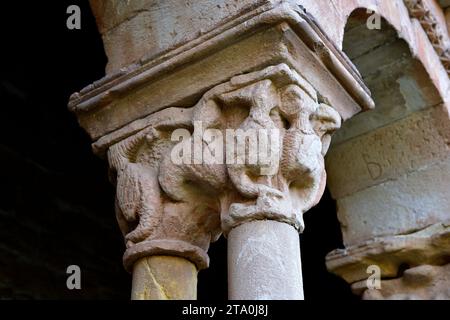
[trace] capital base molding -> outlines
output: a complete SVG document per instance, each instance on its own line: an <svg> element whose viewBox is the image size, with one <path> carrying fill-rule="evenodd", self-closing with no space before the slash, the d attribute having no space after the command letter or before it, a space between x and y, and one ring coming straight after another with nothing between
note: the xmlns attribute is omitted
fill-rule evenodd
<svg viewBox="0 0 450 320"><path fill-rule="evenodd" d="M178 240L149 240L147 241L143 241L132 246L126 251L123 258L124 262L124 268L131 273L136 262L143 258L151 256L168 256L181 257L193 263L197 268L198 271L207 268L209 265L209 258L205 249L196 246L184 241Z"/></svg>
<svg viewBox="0 0 450 320"><path fill-rule="evenodd" d="M368 241L363 244L333 251L326 258L327 267L329 271L340 276L350 284L355 284L356 291L360 292L360 286L366 286L366 281L370 275L367 272L369 266L374 265L380 267L382 279L397 278L405 266L409 269L423 265L441 266L450 262L450 222L432 225L422 230L409 234L378 238Z"/></svg>

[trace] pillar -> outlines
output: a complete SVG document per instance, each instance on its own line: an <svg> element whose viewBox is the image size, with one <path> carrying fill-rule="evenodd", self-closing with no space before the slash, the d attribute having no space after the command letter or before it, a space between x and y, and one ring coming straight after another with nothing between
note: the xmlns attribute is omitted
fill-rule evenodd
<svg viewBox="0 0 450 320"><path fill-rule="evenodd" d="M186 259L178 257L168 256L151 256L142 258L136 262L133 268L132 290L131 299L134 300L195 300L197 297L197 268L193 263Z"/></svg>

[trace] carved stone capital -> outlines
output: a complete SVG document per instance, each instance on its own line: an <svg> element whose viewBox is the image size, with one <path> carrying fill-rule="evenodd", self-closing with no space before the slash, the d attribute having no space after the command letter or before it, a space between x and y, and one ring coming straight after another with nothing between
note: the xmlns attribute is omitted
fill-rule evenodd
<svg viewBox="0 0 450 320"><path fill-rule="evenodd" d="M331 133L339 127L342 119L348 119L362 110L373 108L374 103L359 73L342 51L335 46L312 17L302 7L290 2L264 1L226 19L214 28L174 47L159 50L113 73L72 95L69 106L92 139L94 151L101 156L108 155L113 179L117 185L117 217L127 244L124 262L129 271L136 260L147 255L177 255L189 259L200 269L208 265L207 250L210 242L215 240L222 232L226 234L233 228L248 221L268 219L287 223L300 231L304 228L302 214L318 202L325 186L324 155L329 146ZM254 131L267 133L250 141L270 141L268 148L274 155L269 162L261 160L259 149L254 154L251 143L231 156L227 156L227 134L231 131ZM213 136L221 133L223 161L208 163L201 161L205 150L219 152ZM189 149L188 161L174 161L174 155ZM256 161L230 161L234 158L251 159L256 154ZM121 59L113 68L125 66L126 61ZM230 140L238 143L236 136Z"/></svg>
<svg viewBox="0 0 450 320"><path fill-rule="evenodd" d="M117 186L116 204L117 218L127 243L127 250L124 256L125 267L129 270L138 259L151 255L176 255L184 257L195 263L200 270L208 265L207 250L211 241L215 241L222 232L228 233L231 229L245 222L256 220L273 220L288 223L300 231L304 228L302 215L320 200L325 186L326 178L323 157L329 146L331 133L340 127L341 118L337 111L319 100L317 93L307 81L285 64L281 64L236 77L208 91L192 109L174 108L156 113L146 120L146 127L109 147L108 157L113 179ZM109 141L115 141L113 134Z"/></svg>
<svg viewBox="0 0 450 320"><path fill-rule="evenodd" d="M319 101L317 93L307 81L285 64L281 64L247 74L234 77L228 82L218 86L206 93L193 109L192 125L194 128L193 135L179 143L175 148L189 153L188 161L181 164L174 163L174 159L165 158L161 166L159 181L165 193L173 199L179 200L193 181L197 181L209 191L208 200L215 199L221 209L222 230L227 234L232 228L249 221L258 220L274 220L290 224L300 231L304 228L302 215L320 200L326 183L326 177L323 157L327 150L330 142L330 134L340 127L341 117L333 108ZM207 159L207 154L215 154L213 161Z"/></svg>
<svg viewBox="0 0 450 320"><path fill-rule="evenodd" d="M232 78L231 81L210 91L194 109L194 121L203 123L203 130L213 129L221 131L225 140L225 170L231 184L220 196L222 207L222 229L227 234L232 228L249 221L258 220L274 220L287 223L302 231L304 227L302 215L320 200L326 183L326 176L323 158L329 146L331 134L340 127L341 117L333 108L319 101L317 92L306 80L284 63L263 70ZM239 143L245 140L245 148L239 148ZM230 138L229 131L236 134Z"/></svg>
<svg viewBox="0 0 450 320"><path fill-rule="evenodd" d="M117 219L126 241L127 249L124 256L124 264L127 270L131 270L135 262L142 257L153 255L173 255L183 257L191 261L200 269L207 268L209 260L206 252L211 241L215 241L221 235L219 215L213 214L219 210L219 204L216 199L210 196L212 191L209 187L198 184L193 179L188 187L181 187L181 181L166 179L166 168L164 164L170 156L170 151L174 144L171 140L171 131L175 128L190 125L182 121L182 117L177 121L171 121L169 116L165 121L156 121L152 127L148 127L134 135L110 147L108 153L108 159L111 167L112 177L116 182L117 187L116 198L116 207ZM181 191L176 194L170 193L177 188ZM173 173L181 177L182 173L174 170ZM182 110L171 110L174 112ZM153 118L160 120L157 116Z"/></svg>

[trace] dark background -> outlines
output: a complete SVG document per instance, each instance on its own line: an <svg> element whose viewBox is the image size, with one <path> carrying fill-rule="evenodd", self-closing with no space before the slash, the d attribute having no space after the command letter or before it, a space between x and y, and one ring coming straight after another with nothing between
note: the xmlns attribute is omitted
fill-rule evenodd
<svg viewBox="0 0 450 320"><path fill-rule="evenodd" d="M123 269L121 262L124 246L114 215L114 190L107 178L107 167L104 161L95 157L91 151L89 138L78 125L75 117L66 109L70 94L103 77L106 60L101 40L87 1L60 1L3 1L0 5L0 190L0 299L129 299L131 278ZM306 232L301 236L305 297L310 300L355 299L344 282L326 271L324 260L326 253L343 245L335 211L335 205L327 192L321 203L305 216ZM210 249L211 267L199 275L199 300L225 300L227 292L226 255L226 240L222 239ZM66 268L73 264L80 265L82 272L82 290L69 291L66 287ZM66 25L66 8L72 4L80 5L82 26L81 30L67 30Z"/></svg>

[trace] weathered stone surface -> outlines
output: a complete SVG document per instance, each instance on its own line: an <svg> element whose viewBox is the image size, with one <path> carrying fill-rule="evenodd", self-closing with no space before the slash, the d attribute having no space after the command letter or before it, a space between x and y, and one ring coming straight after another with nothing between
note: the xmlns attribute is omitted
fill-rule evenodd
<svg viewBox="0 0 450 320"><path fill-rule="evenodd" d="M209 31L216 29L232 17L245 15L251 9L268 7L279 2L278 0L241 1L223 0L186 2L168 1L133 1L133 3L114 1L103 3L99 1L92 0L91 5L96 16L99 28L104 37L105 45L110 61L109 71L116 70L138 60L146 54L152 56L192 40ZM345 22L352 11L358 8L369 8L381 13L401 34L409 43L414 44L416 36L408 16L408 11L402 0L385 0L381 1L369 0L334 1L322 0L317 1L300 0L291 2L303 6L310 13L317 18L319 24L336 44L341 45L343 37ZM427 9L440 25L445 24L442 12L435 9L439 6L433 1L424 1ZM127 44L120 47L114 46L115 43ZM414 45L413 50L419 50ZM124 52L123 48L129 49Z"/></svg>
<svg viewBox="0 0 450 320"><path fill-rule="evenodd" d="M318 18L318 22L334 42L340 47L343 43L346 23L348 18L352 12L358 8L366 8L371 9L378 13L384 18L397 30L399 37L405 40L409 45L413 56L416 56L422 63L429 74L433 82L447 104L450 100L450 87L448 74L441 60L438 52L436 52L431 42L434 37L438 37L443 39L443 43L447 46L449 42L449 38L448 34L441 32L442 28L442 12L434 11L431 15L436 22L441 24L438 29L434 29L429 32L430 36L425 32L419 21L410 20L408 9L403 0L384 0L380 1L372 0L359 0L337 1L320 0L316 1L302 0L297 2L305 7L307 11ZM427 7L436 8L435 1L426 1ZM429 10L424 10L423 13L429 13ZM330 4L334 10L329 10Z"/></svg>
<svg viewBox="0 0 450 320"><path fill-rule="evenodd" d="M341 199L373 186L400 178L405 175L425 168L442 161L450 156L450 133L447 125L443 120L448 118L446 110L442 105L409 115L403 119L345 142L331 148L327 156L327 167L329 187L334 199ZM363 122L366 118L360 118Z"/></svg>
<svg viewBox="0 0 450 320"><path fill-rule="evenodd" d="M226 233L234 227L249 220L260 219L273 219L289 223L299 230L303 229L302 215L319 201L325 185L325 177L323 155L327 152L331 134L340 127L341 120L339 114L330 107L317 101L317 94L303 78L285 65L278 65L261 71L235 78L231 82L231 88L227 85L218 88L209 96L217 96L217 100L224 109L229 107L229 113L222 114L222 118L207 118L203 115L216 114L209 104L199 114L199 119L211 124L221 121L226 124L223 130L231 126L246 133L255 130L281 130L281 148L276 161L268 165L261 162L252 165L233 163L226 165L230 181L240 195L224 199L228 210L222 212L222 228ZM237 112L233 109L236 104L249 104L249 116L240 123L234 124ZM252 155L246 149L244 154L236 154L249 160ZM271 172L264 174L265 168ZM240 90L234 90L238 85ZM282 125L285 121L289 125ZM273 110L276 105L278 110Z"/></svg>
<svg viewBox="0 0 450 320"><path fill-rule="evenodd" d="M146 256L167 255L185 258L195 264L198 270L207 267L209 260L206 252L211 242L216 240L223 231L226 235L235 228L257 220L274 220L298 232L303 230L303 214L319 201L324 191L326 179L323 156L327 152L331 139L331 134L338 129L341 123L341 116L331 107L319 101L317 92L306 80L285 64L281 64L233 78L228 82L209 90L191 110L176 117L177 109L163 111L139 122L129 130L139 130L125 139L114 144L118 138L115 134L103 140L109 145L108 158L111 169L111 176L117 187L116 198L117 218L127 245L124 260L125 267L130 271ZM236 134L269 133L274 129L278 134L268 139L265 146L258 136L256 146L244 141L244 148L239 147L240 135L228 137L228 130L235 130ZM208 163L206 150L216 154L215 139L224 139L219 146L221 152L227 146L224 157ZM172 136L175 129L184 129L189 135L180 141ZM210 141L205 136L208 129L222 135ZM266 147L270 150L271 162L264 161ZM180 163L174 158L181 150L185 159ZM287 293L285 297L302 298L293 291ZM256 151L256 162L250 161L255 155L251 153ZM291 258L297 259L298 253Z"/></svg>
<svg viewBox="0 0 450 320"><path fill-rule="evenodd" d="M419 170L401 177L355 193L347 197L338 200L337 204L338 210L338 217L341 223L345 245L353 245L375 237L407 233L450 218L450 202L447 195L450 187L450 170L449 157L442 162Z"/></svg>
<svg viewBox="0 0 450 320"><path fill-rule="evenodd" d="M441 222L413 233L386 237L380 237L351 246L349 246L345 249L339 249L332 252L327 256L326 262L328 270L342 277L350 284L368 279L369 275L367 272L369 266L374 265L380 268L382 279L396 278L404 267L414 267L422 265L442 265L448 263L450 235L450 228L448 222ZM362 285L355 285L360 289Z"/></svg>
<svg viewBox="0 0 450 320"><path fill-rule="evenodd" d="M217 239L222 230L227 233L232 228L249 220L262 219L282 220L300 230L304 229L302 215L319 201L325 185L324 156L328 148L331 134L340 126L341 119L338 113L328 106L317 101L317 94L305 80L286 65L278 65L260 71L234 78L229 82L209 90L188 115L192 115L191 120L184 117L156 117L145 124L150 126L111 146L108 151L108 158L117 187L116 202L118 222L125 237L128 249L124 257L125 266L129 271L137 260L147 255L166 254L181 256L193 261L200 270L208 265L207 251L210 242ZM222 137L226 137L226 130L233 129L248 133L252 130L281 130L281 150L276 150L274 163L263 163L261 157L255 164L247 164L251 156L248 148L237 152L236 156L247 160L241 165L227 153L225 158L214 164L205 163L202 154L198 164L191 153L187 163L175 163L172 150L196 150L200 145L203 156L205 149L212 148L203 136L203 131L213 128L223 133ZM172 133L175 129L187 127L194 131L194 135L178 143L172 140ZM274 170L268 176L262 175L264 169ZM283 123L282 118L291 124L286 127ZM202 128L196 127L196 123L202 123Z"/></svg>
<svg viewBox="0 0 450 320"><path fill-rule="evenodd" d="M413 43L403 32L408 29L400 18L397 22L389 18L390 13L381 11L382 15L388 19L409 45L394 37L391 30L384 25L375 39L369 38L365 29L363 16L352 16L347 27L344 45L372 92L376 105L375 110L354 117L346 123L336 136L327 159L330 189L337 200L338 215L341 225L346 249L333 252L327 256L327 266L330 271L339 275L352 285L354 293L366 299L443 299L448 297L445 271L439 266L448 263L448 224L441 222L450 220L450 204L447 200L449 173L448 89L442 90L442 84L447 87L448 77L443 74L437 75L430 68L430 57L435 54L446 69L445 51L448 46L448 35L442 31L443 22L442 13L434 1L407 1L410 15L418 19L413 21L412 35L417 39ZM368 290L366 282L370 275L368 267L380 267L382 290ZM403 25L400 30L396 25L400 21ZM409 54L409 49L413 52L413 58ZM426 44L425 35L430 42Z"/></svg>
<svg viewBox="0 0 450 320"><path fill-rule="evenodd" d="M344 50L349 52L352 60L360 71L365 82L370 87L376 108L365 113L359 114L346 122L333 140L333 144L340 144L350 139L384 126L404 118L413 113L442 103L442 99L429 77L421 62L412 57L407 43L396 37L395 30L386 24L382 24L381 30L371 30L371 35L367 35L367 27L364 22L352 17L350 21L359 21L358 27L351 28L347 31L344 43ZM361 49L357 52L352 52L355 40ZM384 39L384 43L377 46L377 36Z"/></svg>
<svg viewBox="0 0 450 320"><path fill-rule="evenodd" d="M183 44L211 31L215 28L236 17L242 16L254 8L270 2L269 0L204 0L198 1L156 0L110 1L91 0L91 6L96 17L98 26L101 33L109 60L107 69L108 73L116 71L140 59L145 56L150 58Z"/></svg>
<svg viewBox="0 0 450 320"><path fill-rule="evenodd" d="M210 213L219 210L218 204L215 199L211 198L211 192L220 190L223 186L218 178L216 182L215 189L211 190L212 185L205 186L184 184L184 175L179 176L180 180L175 180L163 178L161 173L168 168L159 169L163 162L170 163L170 150L175 144L171 139L171 132L179 126L183 127L186 123L174 121L170 126L163 122L158 124L163 126L165 130L158 130L158 126L147 128L128 138L112 146L108 152L108 156L114 179L117 185L116 200L117 218L127 244L127 250L124 256L124 262L127 269L131 271L134 263L139 259L151 255L175 255L184 257L196 264L198 269L202 269L208 266L209 260L206 252L211 241L215 241L221 233L219 216ZM167 196L167 190L178 188L179 194ZM198 172L196 182L202 180L202 172Z"/></svg>
<svg viewBox="0 0 450 320"><path fill-rule="evenodd" d="M107 151L113 178L117 183L117 216L128 247L123 260L128 271L149 255L171 255L187 259L199 269L207 267L207 246L223 232L237 243L231 250L232 297L263 299L270 297L301 299L301 274L295 232L303 229L302 215L319 201L324 189L326 177L323 158L330 144L330 134L340 127L341 118L347 120L356 113L373 107L373 102L358 72L340 50L348 16L357 8L370 8L380 12L407 42L396 41L393 30L376 38L368 52L359 41L350 53L364 77L375 88L374 95L380 107L364 125L357 117L336 140L335 169L330 178L334 182L346 244L356 244L374 237L410 233L447 218L450 206L446 200L449 141L446 109L450 106L450 83L447 73L448 34L442 31L444 17L436 2L430 0L404 1L351 0L347 1L243 1L219 0L182 3L143 0L129 4L113 1L107 4L92 2L110 60L108 70L117 72L73 95L70 106L95 142L94 148L101 153ZM269 166L265 163L191 163L175 164L169 156L174 151L191 147L203 132L195 126L199 122L223 134L226 129L281 129L279 164ZM425 231L407 239L393 238L387 250L384 241L368 250L385 264L384 274L391 273L418 251L425 259L410 258L413 263L442 263L440 253L426 255L420 250L437 245L431 240L424 240ZM270 265L237 263L240 247L254 253L266 249L265 240L270 234L274 230L272 253L256 257L254 261L270 258ZM366 256L355 249L351 258L336 256L330 260L342 269L359 266ZM178 144L170 139L171 132L177 128L187 129L194 136ZM248 286L233 267L254 272ZM279 257L278 243L288 242L292 253ZM278 283L270 278L285 271L290 275ZM252 246L245 242L253 233L261 235ZM213 143L202 138L199 145L213 150ZM433 234L433 239L444 240L446 231L433 230L444 237ZM224 7L220 14L212 15L213 6ZM280 283L290 288L283 296ZM417 61L407 55L408 45ZM362 157L349 157L355 149ZM433 108L439 104L440 112L437 117ZM382 71L387 73L382 79L377 75ZM269 168L272 174L260 174ZM359 255L360 260L347 262ZM274 265L272 257L280 258ZM397 150L405 155L396 157Z"/></svg>
<svg viewBox="0 0 450 320"><path fill-rule="evenodd" d="M168 107L190 107L211 87L227 81L234 76L262 69L267 66L283 63L290 65L319 91L323 98L338 111L345 120L361 110L373 107L373 101L355 69L342 54L316 26L314 20L303 12L299 7L284 3L274 4L264 11L254 9L252 17L244 17L228 22L210 34L206 35L153 60L146 60L121 71L117 75L108 77L72 96L70 108L77 113L81 124L95 140L136 120Z"/></svg>
<svg viewBox="0 0 450 320"><path fill-rule="evenodd" d="M186 259L170 256L152 256L143 258L136 262L133 269L132 291L131 300L195 300L197 297L197 270L196 266Z"/></svg>
<svg viewBox="0 0 450 320"><path fill-rule="evenodd" d="M438 266L424 265L406 270L401 278L390 280L385 280L381 281L381 290L365 290L362 296L363 300L450 300L450 264L443 266Z"/></svg>
<svg viewBox="0 0 450 320"><path fill-rule="evenodd" d="M444 13L436 0L404 0L410 12L410 15L418 20L426 33L432 45L440 59L444 68L449 76L450 78L450 39L446 24Z"/></svg>
<svg viewBox="0 0 450 320"><path fill-rule="evenodd" d="M344 41L344 48L353 48L352 41L356 41L358 51L350 51L352 57L372 91L377 106L374 110L357 115L345 123L334 138L332 146L327 158L328 183L334 198L338 200L338 216L342 225L345 245L352 245L375 237L407 233L421 228L447 218L448 206L443 195L446 185L439 170L446 170L445 163L449 156L449 148L448 113L446 105L440 105L441 98L419 62L410 56L408 47L403 40L398 40L388 26L382 25L382 30L374 32L385 34L385 42L380 46L364 48L363 43L371 44L372 39L367 37L365 22L358 14L350 18L347 33L350 38Z"/></svg>
<svg viewBox="0 0 450 320"><path fill-rule="evenodd" d="M234 300L303 300L303 291L299 239L297 231L287 224L274 221L257 221L244 224L233 229L228 236L228 259L229 269L228 273L229 283L229 299Z"/></svg>

